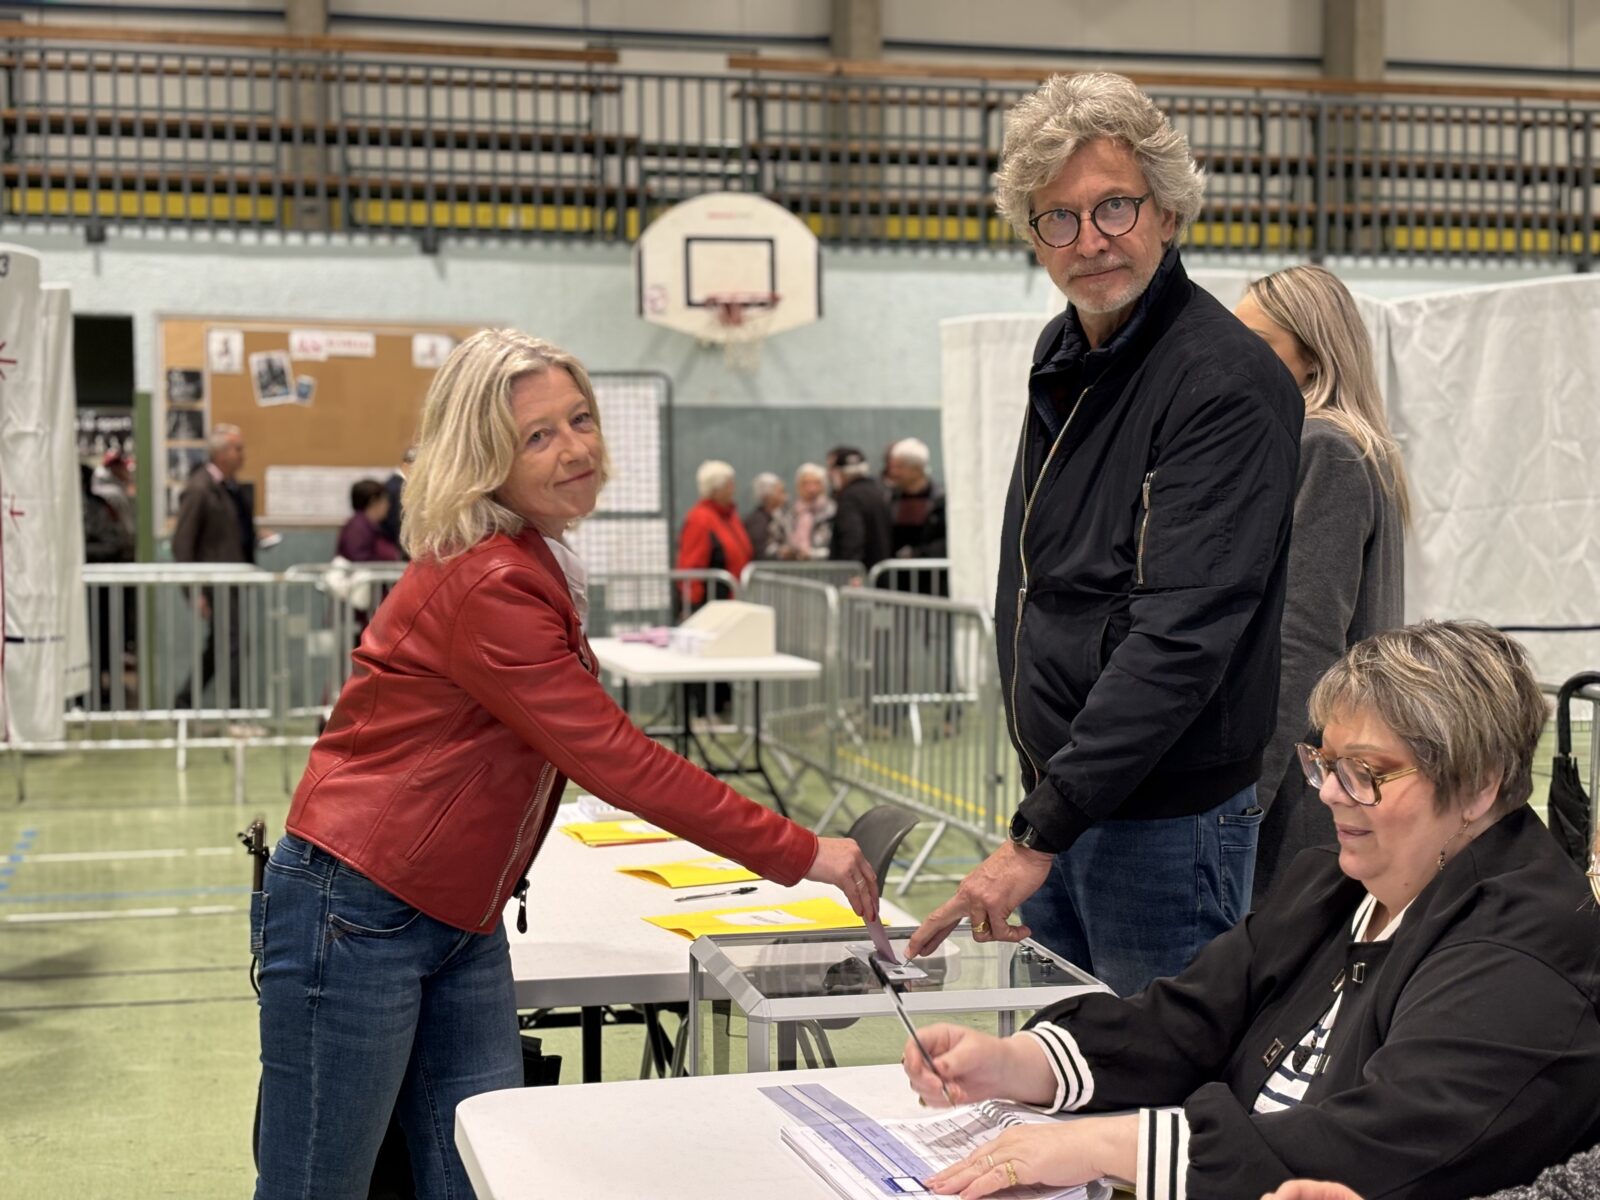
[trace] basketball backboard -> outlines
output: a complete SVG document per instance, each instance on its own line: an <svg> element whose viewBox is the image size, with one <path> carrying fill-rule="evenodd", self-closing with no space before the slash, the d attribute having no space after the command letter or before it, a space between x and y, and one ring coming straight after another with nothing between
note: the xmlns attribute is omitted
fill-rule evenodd
<svg viewBox="0 0 1600 1200"><path fill-rule="evenodd" d="M645 320L712 342L747 340L755 321L728 320L730 309L743 309L737 316L758 316L761 337L786 331L817 321L821 315L820 260L817 239L802 221L777 204L754 194L724 192L702 195L676 205L650 224L634 247L637 311Z"/></svg>

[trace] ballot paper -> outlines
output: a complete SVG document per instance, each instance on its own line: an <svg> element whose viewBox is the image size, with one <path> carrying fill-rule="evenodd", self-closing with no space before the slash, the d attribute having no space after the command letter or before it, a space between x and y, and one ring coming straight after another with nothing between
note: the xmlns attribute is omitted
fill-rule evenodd
<svg viewBox="0 0 1600 1200"><path fill-rule="evenodd" d="M820 1084L761 1087L760 1092L797 1120L782 1129L782 1140L845 1200L883 1200L887 1196L931 1196L922 1183L935 1173L963 1160L1010 1128L1023 1124L1055 1123L1058 1119L1008 1101L990 1101L949 1109L919 1118L877 1120L863 1113ZM997 1194L1007 1200L1109 1200L1112 1188L1103 1180L1081 1186L1065 1188L1026 1184Z"/></svg>
<svg viewBox="0 0 1600 1200"><path fill-rule="evenodd" d="M705 911L678 912L643 918L648 922L690 939L710 934L751 933L767 930L788 932L861 927L862 921L853 911L833 899L824 897L790 902L779 905L766 904Z"/></svg>
<svg viewBox="0 0 1600 1200"><path fill-rule="evenodd" d="M719 856L709 856L667 863L634 865L616 868L619 872L677 889L741 883L760 879L760 876L739 864Z"/></svg>
<svg viewBox="0 0 1600 1200"><path fill-rule="evenodd" d="M644 820L631 819L619 821L597 822L571 822L560 826L562 832L590 847L623 845L676 840L678 835L663 830Z"/></svg>

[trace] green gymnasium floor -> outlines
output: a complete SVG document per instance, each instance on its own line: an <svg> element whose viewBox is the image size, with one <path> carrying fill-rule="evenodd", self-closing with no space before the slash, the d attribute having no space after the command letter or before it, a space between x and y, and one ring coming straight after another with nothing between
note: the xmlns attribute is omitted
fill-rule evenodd
<svg viewBox="0 0 1600 1200"><path fill-rule="evenodd" d="M278 750L254 750L247 756L247 803L234 806L232 761L219 749L192 753L187 772L178 774L171 751L28 758L26 802L16 804L10 773L0 770L0 1077L8 1094L0 1109L0 1194L33 1200L217 1199L249 1196L253 1183L249 1141L257 1072L256 1011L247 976L249 862L235 835L255 814L264 816L275 840L287 808ZM618 1025L605 1030L606 1079L635 1078L643 1049L639 1025ZM877 1034L835 1040L841 1061L894 1061L903 1042L885 1023ZM579 1078L578 1029L574 1027L541 1030L545 1051L563 1055L563 1081ZM954 885L934 883L915 887L901 905L923 915L948 895ZM797 797L797 816L817 816L827 800L818 788ZM970 844L950 836L940 854L971 854ZM940 866L958 874L975 859Z"/></svg>
<svg viewBox="0 0 1600 1200"><path fill-rule="evenodd" d="M259 813L276 836L287 807L279 751L258 749L247 756L247 803L234 805L232 763L221 750L192 753L187 773L177 773L170 751L29 758L26 765L27 800L19 804L0 771L0 1073L7 1099L0 1107L1 1194L34 1200L98 1200L102 1197L214 1200L249 1196L253 1178L249 1146L257 1067L255 1008L247 977L249 863L234 834ZM904 1043L890 1023L865 1023L834 1038L841 1062L894 1061ZM643 1050L639 1025L620 1025L605 1031L606 1078L633 1078ZM563 1055L563 1080L578 1078L578 1030L573 1027L543 1030L545 1050ZM933 870L957 876L973 863L971 843L952 835L940 845ZM899 903L923 915L951 892L951 882L920 883ZM816 784L795 799L800 819L818 816L827 797ZM1550 737L1538 755L1535 794L1540 808L1547 787ZM288 773L296 779L303 752L295 752Z"/></svg>

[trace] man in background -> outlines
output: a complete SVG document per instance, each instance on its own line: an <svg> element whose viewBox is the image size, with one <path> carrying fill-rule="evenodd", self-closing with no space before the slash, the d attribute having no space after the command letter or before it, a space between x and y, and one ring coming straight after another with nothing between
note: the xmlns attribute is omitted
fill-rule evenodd
<svg viewBox="0 0 1600 1200"><path fill-rule="evenodd" d="M380 525L381 534L399 550L401 559L409 558L404 551L401 540L402 517L403 513L402 496L406 472L415 460L417 452L416 445L411 445L404 453L401 464L387 479L383 485L389 501L388 508Z"/></svg>
<svg viewBox="0 0 1600 1200"><path fill-rule="evenodd" d="M892 555L892 520L886 495L862 452L857 448L840 446L828 454L829 477L834 493L835 510L829 556L832 561L859 562L868 569Z"/></svg>
<svg viewBox="0 0 1600 1200"><path fill-rule="evenodd" d="M889 452L888 469L892 523L893 557L908 559L942 559L948 556L944 491L928 473L930 454L928 446L918 438L907 438L894 443ZM909 582L903 590L914 590L923 594L947 595L947 572L918 574L914 589Z"/></svg>
<svg viewBox="0 0 1600 1200"><path fill-rule="evenodd" d="M250 503L237 478L246 458L243 432L235 425L215 424L209 438L210 458L190 475L180 496L177 518L171 544L174 561L205 564L254 563L256 550L256 530ZM243 593L240 589L203 587L195 593L195 605L205 628L198 690L192 677L180 690L174 701L176 709L192 708L214 677L216 668L217 619L224 621L223 637L226 641L226 708L241 707L240 655ZM258 736L266 731L255 725L235 724L228 730L236 736Z"/></svg>

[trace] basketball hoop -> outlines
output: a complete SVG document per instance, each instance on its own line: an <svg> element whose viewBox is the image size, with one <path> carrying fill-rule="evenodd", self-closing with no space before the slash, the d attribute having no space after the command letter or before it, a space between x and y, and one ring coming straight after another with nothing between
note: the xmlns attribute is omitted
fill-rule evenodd
<svg viewBox="0 0 1600 1200"><path fill-rule="evenodd" d="M759 367L762 347L774 312L782 296L774 292L721 292L707 294L703 303L709 320L701 338L702 344L720 343L723 347L724 360L731 368L751 372Z"/></svg>

